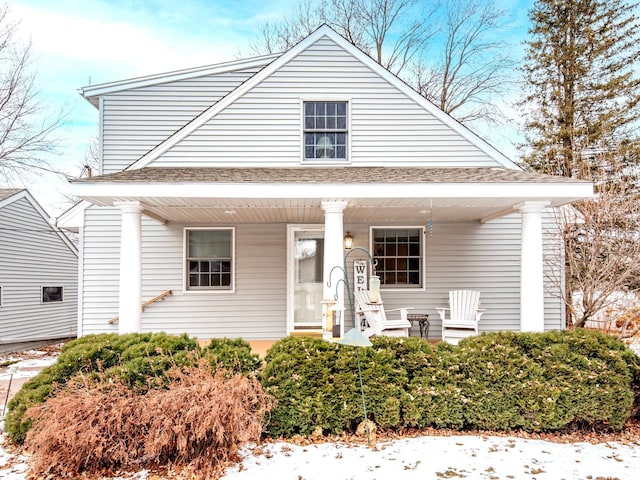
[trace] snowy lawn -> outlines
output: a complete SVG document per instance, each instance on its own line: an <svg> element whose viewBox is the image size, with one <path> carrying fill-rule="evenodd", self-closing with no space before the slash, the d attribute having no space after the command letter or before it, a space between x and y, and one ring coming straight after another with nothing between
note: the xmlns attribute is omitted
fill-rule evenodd
<svg viewBox="0 0 640 480"><path fill-rule="evenodd" d="M427 436L380 442L374 450L365 446L340 443L325 443L302 446L282 442L246 447L242 450L243 464L228 469L224 480L258 479L309 480L437 479L448 478L529 480L590 479L608 479L635 480L640 478L640 443L628 444L617 442L597 443L560 443L511 437L462 435L458 436ZM26 457L13 457L0 447L0 480L26 480ZM127 477L151 480L176 477L161 477L142 471Z"/></svg>

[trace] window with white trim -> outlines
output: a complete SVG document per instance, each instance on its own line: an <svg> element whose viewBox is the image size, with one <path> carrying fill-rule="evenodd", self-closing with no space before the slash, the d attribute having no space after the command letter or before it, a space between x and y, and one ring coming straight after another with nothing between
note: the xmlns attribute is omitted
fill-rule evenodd
<svg viewBox="0 0 640 480"><path fill-rule="evenodd" d="M233 290L233 260L234 230L230 228L209 228L207 229L185 229L186 273L186 290Z"/></svg>
<svg viewBox="0 0 640 480"><path fill-rule="evenodd" d="M43 286L41 290L42 290L42 294L41 299L42 303L46 303L63 302L63 286Z"/></svg>
<svg viewBox="0 0 640 480"><path fill-rule="evenodd" d="M424 236L424 229L420 227L373 227L372 232L372 249L373 257L376 262L376 274L380 277L381 285L396 288L422 288L423 282L424 250L423 246Z"/></svg>
<svg viewBox="0 0 640 480"><path fill-rule="evenodd" d="M305 101L303 105L304 123L304 160L347 160L348 130L348 101Z"/></svg>

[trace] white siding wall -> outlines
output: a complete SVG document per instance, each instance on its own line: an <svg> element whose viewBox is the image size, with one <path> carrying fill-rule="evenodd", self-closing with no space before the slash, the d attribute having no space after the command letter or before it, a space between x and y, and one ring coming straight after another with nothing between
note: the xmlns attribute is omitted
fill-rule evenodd
<svg viewBox="0 0 640 480"><path fill-rule="evenodd" d="M75 336L77 329L77 257L55 232L47 222L26 198L21 198L0 208L0 286L2 286L2 304L0 308L0 343L9 343L16 339L27 340L66 338ZM41 290L42 286L63 286L64 302L41 303Z"/></svg>
<svg viewBox="0 0 640 480"><path fill-rule="evenodd" d="M103 173L110 173L122 170L201 113L258 70L256 68L241 71L178 81L168 84L129 90L105 96L102 115L103 129Z"/></svg>
<svg viewBox="0 0 640 480"><path fill-rule="evenodd" d="M286 336L286 293L285 278L286 226L281 224L262 224L222 225L236 228L235 293L214 292L196 293L183 291L183 225L164 225L143 216L143 301L151 298L166 290L173 290L172 295L147 307L142 316L143 331L164 331L170 333L187 333L202 339L218 337L242 337L248 339L272 339ZM92 207L88 210L85 228L85 271L83 329L84 334L117 330L117 324L108 325L108 320L118 314L118 290L120 213L117 209ZM203 225L187 225L193 227Z"/></svg>
<svg viewBox="0 0 640 480"><path fill-rule="evenodd" d="M250 91L155 161L152 166L239 166L248 165L275 166L297 166L301 160L301 101L305 99L342 99L350 101L351 119L351 159L353 165L426 166L499 166L477 147L440 121L330 40L323 38ZM244 77L226 73L217 84L218 77L189 80L110 95L105 98L104 130L105 173L124 168L204 110Z"/></svg>
<svg viewBox="0 0 640 480"><path fill-rule="evenodd" d="M286 336L286 224L236 224L236 293L183 293L183 225L162 225L143 216L143 300L149 299L168 289L173 290L174 294L148 307L142 316L143 330L190 334L202 339L223 336L251 339L273 339ZM475 223L435 223L432 236L427 235L426 291L382 291L386 308L415 307L414 311L428 313L431 321L430 337L440 338L440 322L435 307L447 305L449 290L466 288L480 290L482 307L487 309L480 326L481 331L508 329L520 330L520 214L514 214L485 224ZM85 234L84 334L117 330L117 325L110 326L106 322L117 314L118 292L119 212L115 209L93 207L87 211ZM562 308L558 299L548 296L545 303L545 329L562 328ZM345 229L351 230L358 245L368 248L369 225L346 225Z"/></svg>
<svg viewBox="0 0 640 480"><path fill-rule="evenodd" d="M413 313L429 313L430 329L429 334L431 338L441 338L441 321L435 307L448 307L448 291L459 289L468 289L481 291L481 308L487 309L480 322L480 331L509 330L520 330L520 244L521 222L520 214L514 214L484 224L476 223L434 223L432 236L426 228L426 291L382 289L382 295L386 308L414 307ZM564 327L563 310L561 300L546 292L545 299L545 329L558 329ZM358 245L369 249L369 225L346 225L345 230L349 229L358 241ZM549 252L551 238L547 238L545 253ZM547 290L552 290L550 280L545 280ZM394 318L400 314L395 312L388 317ZM418 335L418 329L416 324L413 334ZM552 228L552 224L547 222L545 227ZM351 277L352 269L350 264L348 268Z"/></svg>

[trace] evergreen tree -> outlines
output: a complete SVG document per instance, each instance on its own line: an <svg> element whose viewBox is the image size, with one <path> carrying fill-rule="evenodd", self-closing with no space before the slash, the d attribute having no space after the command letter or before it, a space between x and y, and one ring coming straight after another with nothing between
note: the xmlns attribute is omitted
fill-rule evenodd
<svg viewBox="0 0 640 480"><path fill-rule="evenodd" d="M633 128L637 123L640 106L640 80L633 74L640 55L640 44L638 36L638 19L634 12L635 7L622 0L537 0L530 14L532 25L525 66L528 95L524 102L527 109L526 135L530 149L524 160L534 169L544 173L594 180L605 170L620 172L625 163L635 163ZM615 155L620 148L625 154Z"/></svg>

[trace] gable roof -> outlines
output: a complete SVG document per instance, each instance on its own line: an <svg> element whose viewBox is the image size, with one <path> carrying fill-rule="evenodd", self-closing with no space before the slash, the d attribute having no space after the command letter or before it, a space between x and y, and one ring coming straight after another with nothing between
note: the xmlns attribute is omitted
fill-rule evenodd
<svg viewBox="0 0 640 480"><path fill-rule="evenodd" d="M324 25L289 50L277 56L257 57L255 65L263 65L263 68L188 123L161 142L124 170L132 170L147 166L209 121L298 55L325 36L342 48L372 71L381 77L466 140L473 144L499 165L511 169L522 169L494 147L437 107L399 78L393 74L328 26ZM187 78L191 76L202 75L206 68L210 68L209 73L215 72L215 65L202 69L185 70L171 74L159 75L87 88L82 92L87 98L125 89L178 78ZM253 60L233 62L219 65L221 73L225 68L234 69L248 66Z"/></svg>
<svg viewBox="0 0 640 480"><path fill-rule="evenodd" d="M76 247L61 230L50 222L50 217L30 193L25 189L0 189L0 208L2 208L21 199L26 199L52 230L70 249L77 257L78 251Z"/></svg>
<svg viewBox="0 0 640 480"><path fill-rule="evenodd" d="M24 189L0 189L0 201L4 200L18 193Z"/></svg>

